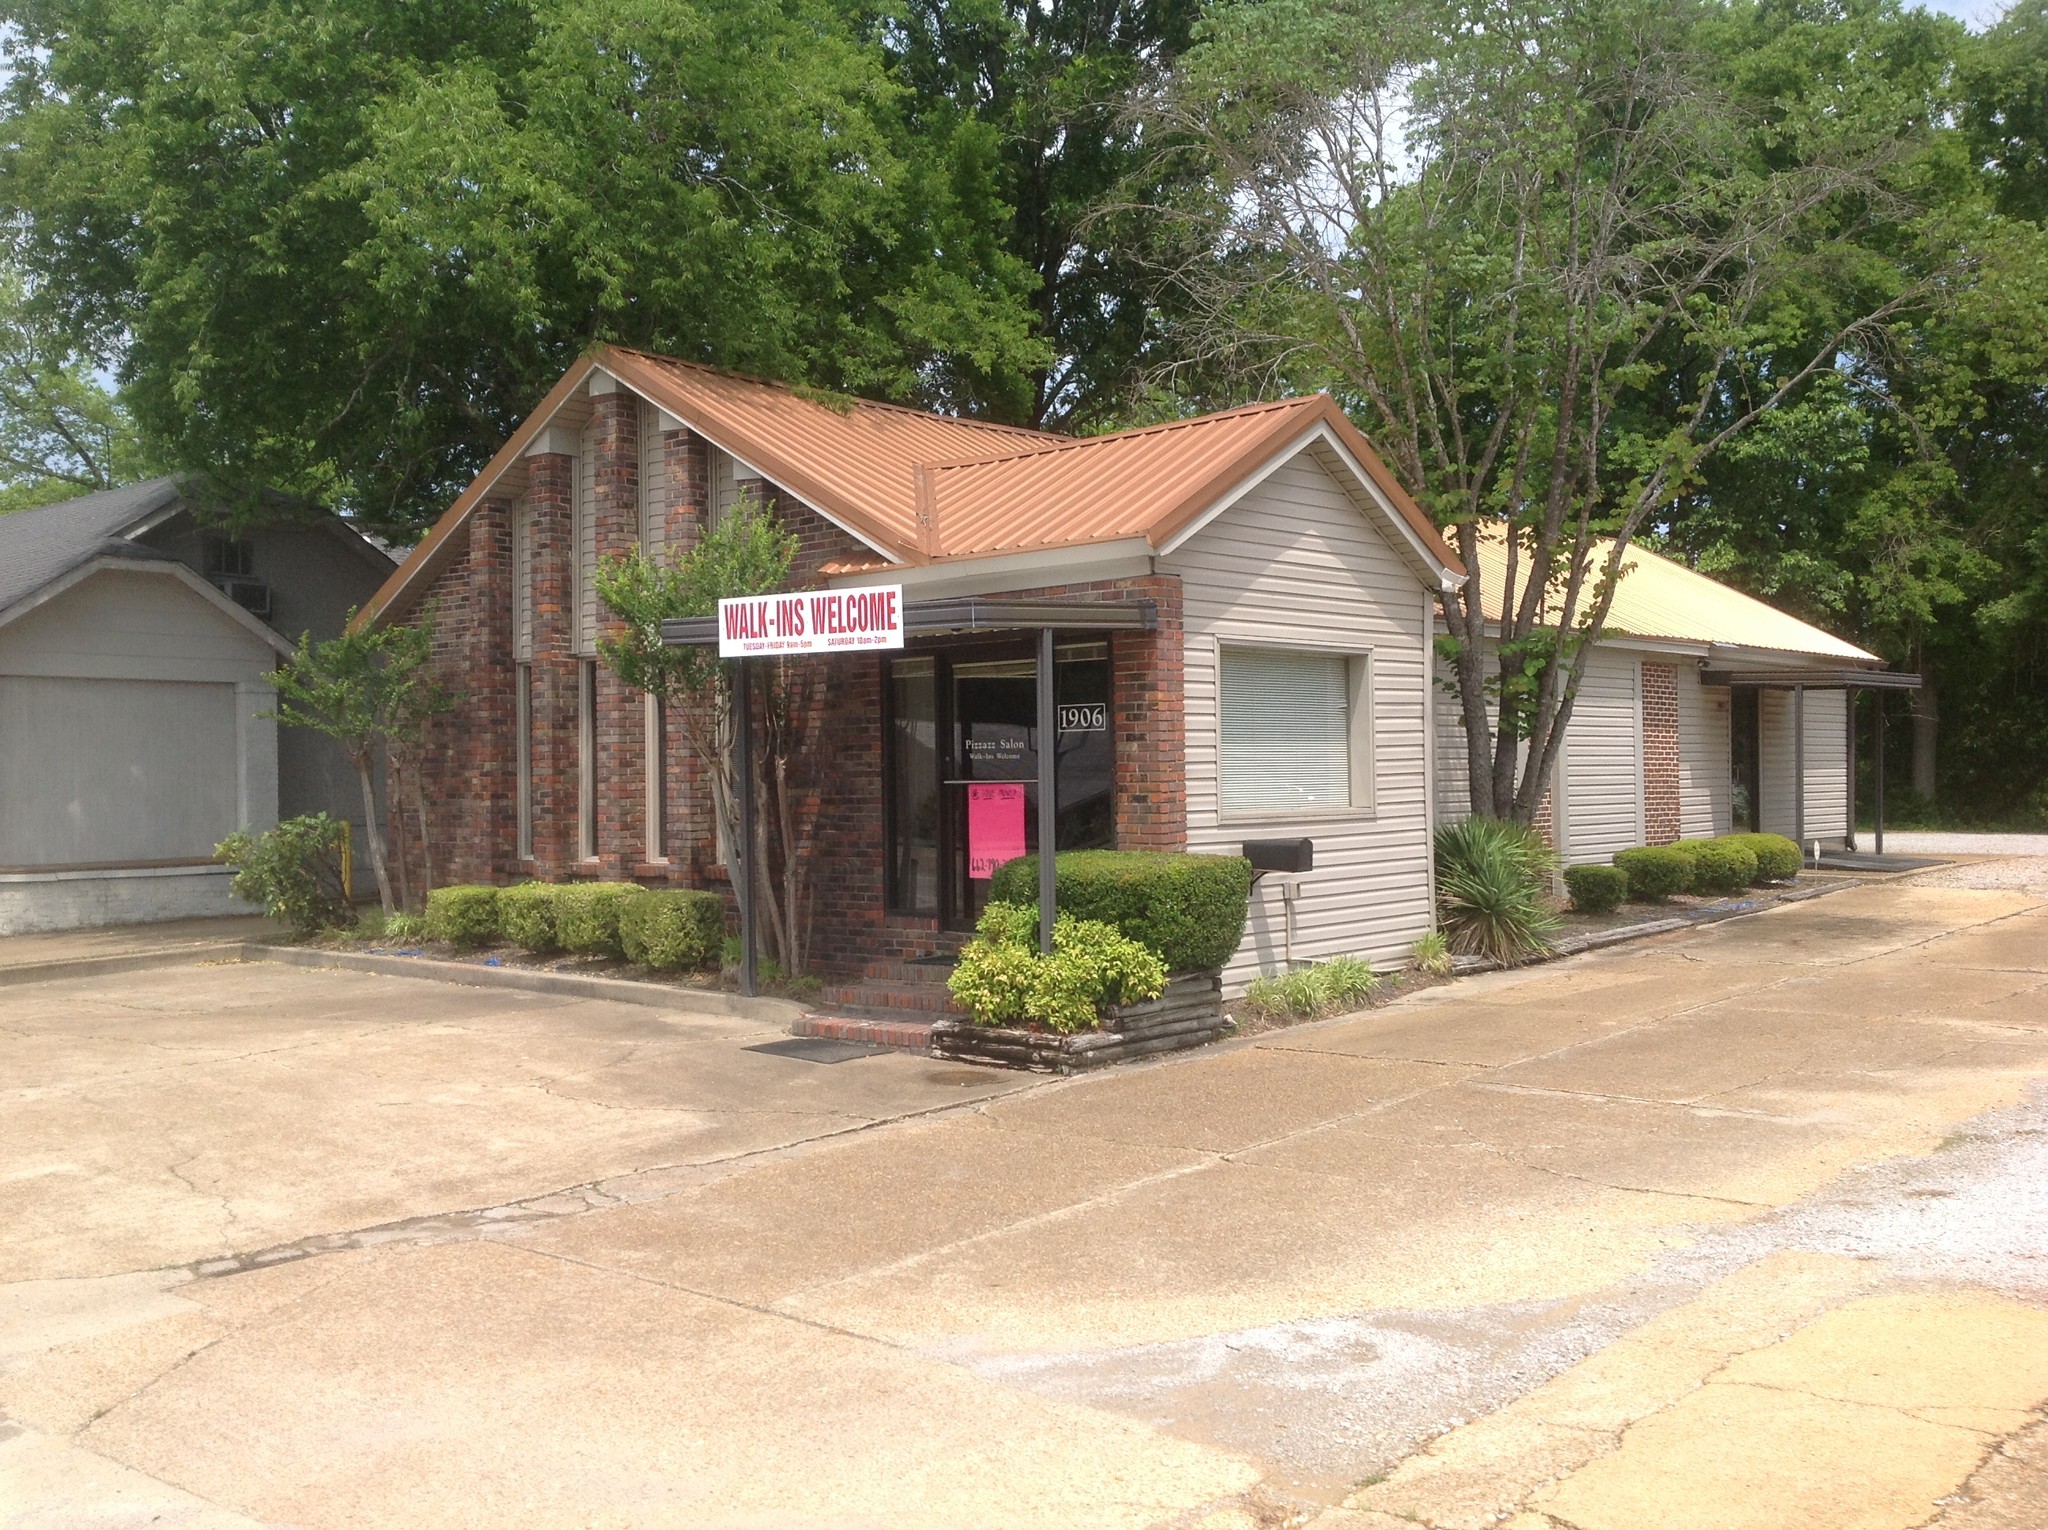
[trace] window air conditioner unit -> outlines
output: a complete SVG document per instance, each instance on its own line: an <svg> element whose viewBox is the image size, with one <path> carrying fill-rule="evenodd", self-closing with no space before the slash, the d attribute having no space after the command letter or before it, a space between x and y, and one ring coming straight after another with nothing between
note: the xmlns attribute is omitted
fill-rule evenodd
<svg viewBox="0 0 2048 1530"><path fill-rule="evenodd" d="M219 576L212 581L234 602L257 617L268 620L272 612L271 588L264 579L240 576Z"/></svg>

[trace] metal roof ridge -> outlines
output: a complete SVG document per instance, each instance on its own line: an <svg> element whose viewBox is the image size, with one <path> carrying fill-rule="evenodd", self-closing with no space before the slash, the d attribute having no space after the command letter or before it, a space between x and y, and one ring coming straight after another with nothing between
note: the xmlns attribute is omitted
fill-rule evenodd
<svg viewBox="0 0 2048 1530"><path fill-rule="evenodd" d="M917 464L938 472L986 466L1066 451L1112 444L1143 436L1196 427L1254 414L1278 412L1311 405L1328 395L1320 393L1238 406L1226 410L1086 437L1059 437L1041 446L1006 452L999 452L944 462L928 462Z"/></svg>

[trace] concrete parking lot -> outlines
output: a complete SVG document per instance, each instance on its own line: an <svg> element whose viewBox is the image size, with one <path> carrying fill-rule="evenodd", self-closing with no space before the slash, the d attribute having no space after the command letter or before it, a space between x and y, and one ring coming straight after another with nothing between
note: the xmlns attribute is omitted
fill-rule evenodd
<svg viewBox="0 0 2048 1530"><path fill-rule="evenodd" d="M130 973L0 988L0 1525L1353 1526L1977 1526L2048 1523L2048 1203L2048 877L2000 862L1855 891L1588 959L1457 983L1381 1009L1102 1078L1048 1082L893 1055L790 1055L772 1026L390 978L249 964Z"/></svg>

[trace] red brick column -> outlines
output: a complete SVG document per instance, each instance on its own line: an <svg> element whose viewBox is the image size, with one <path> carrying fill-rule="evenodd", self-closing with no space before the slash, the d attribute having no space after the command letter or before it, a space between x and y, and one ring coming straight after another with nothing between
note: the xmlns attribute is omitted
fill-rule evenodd
<svg viewBox="0 0 2048 1530"><path fill-rule="evenodd" d="M1676 670L1672 665L1649 663L1641 664L1645 841L1653 846L1675 842L1681 835L1680 780Z"/></svg>
<svg viewBox="0 0 2048 1530"><path fill-rule="evenodd" d="M646 859L645 710L642 692L627 686L600 659L596 666L596 800L598 876L618 880ZM639 409L637 396L623 390L594 396L585 449L592 453L593 517L598 562L632 551L639 545ZM597 620L600 635L617 636L624 626L599 600Z"/></svg>
<svg viewBox="0 0 2048 1530"><path fill-rule="evenodd" d="M1187 817L1184 678L1185 644L1180 583L1177 577L1157 576L1118 585L1128 598L1151 598L1157 605L1157 627L1148 631L1117 631L1111 638L1112 725L1115 731L1116 843L1118 849L1179 851L1187 846Z"/></svg>
<svg viewBox="0 0 2048 1530"><path fill-rule="evenodd" d="M497 881L515 874L515 670L511 641L511 503L499 497L477 506L466 527L467 547L461 558L438 577L421 606L421 615L433 621L432 670L439 682L461 698L457 710L436 720L430 729L424 767L430 845L436 884ZM387 818L401 814L408 839L418 828L409 786L404 800L387 804Z"/></svg>
<svg viewBox="0 0 2048 1530"><path fill-rule="evenodd" d="M531 796L533 868L540 877L557 881L577 864L579 664L574 653L574 457L548 452L526 458L531 535L533 656L531 664Z"/></svg>

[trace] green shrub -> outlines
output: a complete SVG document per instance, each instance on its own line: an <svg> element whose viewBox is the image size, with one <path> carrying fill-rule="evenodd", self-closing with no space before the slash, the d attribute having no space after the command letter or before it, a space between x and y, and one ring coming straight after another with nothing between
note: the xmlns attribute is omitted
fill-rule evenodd
<svg viewBox="0 0 2048 1530"><path fill-rule="evenodd" d="M1382 980L1367 959L1347 955L1332 958L1311 968L1318 982L1324 1001L1333 1012L1344 1012L1360 1007L1379 989Z"/></svg>
<svg viewBox="0 0 2048 1530"><path fill-rule="evenodd" d="M496 902L502 936L530 953L545 954L558 950L560 946L557 930L555 900L556 886L544 883L531 882L502 889Z"/></svg>
<svg viewBox="0 0 2048 1530"><path fill-rule="evenodd" d="M1411 947L1411 958L1417 970L1432 976L1448 976L1452 969L1451 953L1448 938L1441 930L1432 930L1419 938Z"/></svg>
<svg viewBox="0 0 2048 1530"><path fill-rule="evenodd" d="M563 949L576 954L617 957L624 955L620 935L620 917L625 902L645 895L645 891L636 884L620 882L595 882L558 885L554 890L556 936Z"/></svg>
<svg viewBox="0 0 2048 1530"><path fill-rule="evenodd" d="M1600 914L1614 911L1626 900L1629 890L1627 873L1615 865L1582 865L1567 868L1563 875L1574 911L1589 914Z"/></svg>
<svg viewBox="0 0 2048 1530"><path fill-rule="evenodd" d="M267 915L284 921L297 936L354 924L354 914L341 875L340 843L347 826L321 812L285 820L263 832L235 831L214 848L217 859L236 870L230 887L235 897L262 906Z"/></svg>
<svg viewBox="0 0 2048 1530"><path fill-rule="evenodd" d="M1692 852L1668 846L1640 847L1616 853L1612 863L1626 875L1629 899L1641 902L1660 902L1674 894L1686 891L1692 880L1694 857Z"/></svg>
<svg viewBox="0 0 2048 1530"><path fill-rule="evenodd" d="M1765 833L1746 833L1720 836L1715 843L1739 845L1750 850L1756 859L1755 886L1767 882L1795 879L1803 867L1803 855L1798 845L1787 836Z"/></svg>
<svg viewBox="0 0 2048 1530"><path fill-rule="evenodd" d="M1220 967L1231 958L1242 939L1249 903L1251 868L1243 857L1167 852L1111 851L1072 851L1056 856L1056 903L1060 912L1111 926L1155 951L1173 972ZM1028 855L999 867L991 884L991 900L1016 905L1037 903L1038 858Z"/></svg>
<svg viewBox="0 0 2048 1530"><path fill-rule="evenodd" d="M724 937L725 913L723 897L703 890L657 890L624 900L618 915L620 944L627 959L660 971L695 970L710 967L720 959Z"/></svg>
<svg viewBox="0 0 2048 1530"><path fill-rule="evenodd" d="M1452 949L1511 964L1547 950L1558 923L1547 898L1556 857L1531 828L1474 816L1438 829L1435 840L1440 926Z"/></svg>
<svg viewBox="0 0 2048 1530"><path fill-rule="evenodd" d="M426 938L426 920L421 916L400 912L392 915L382 922L381 938L400 943L416 942Z"/></svg>
<svg viewBox="0 0 2048 1530"><path fill-rule="evenodd" d="M424 924L426 937L460 947L473 947L493 943L499 936L498 901L500 888L486 885L457 885L435 889L428 894Z"/></svg>
<svg viewBox="0 0 2048 1530"><path fill-rule="evenodd" d="M981 1025L1003 1025L1036 1020L1061 1034L1095 1028L1103 1005L1129 1003L1159 997L1166 985L1166 966L1152 950L1109 925L1060 913L1055 924L1053 953L1042 955L1036 949L1037 909L1033 906L992 902L977 925L977 938L964 947L948 985L953 997Z"/></svg>
<svg viewBox="0 0 2048 1530"><path fill-rule="evenodd" d="M1746 845L1709 841L1698 846L1694 861L1692 887L1698 893L1715 896L1727 895L1749 887L1756 878L1757 856Z"/></svg>

